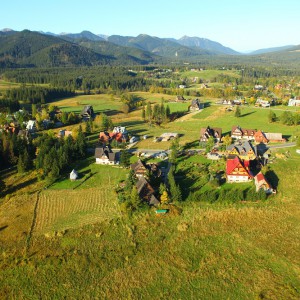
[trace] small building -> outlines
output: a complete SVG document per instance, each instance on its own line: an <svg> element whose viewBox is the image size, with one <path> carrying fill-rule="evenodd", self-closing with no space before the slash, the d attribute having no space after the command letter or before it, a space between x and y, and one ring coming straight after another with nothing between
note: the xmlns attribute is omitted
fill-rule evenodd
<svg viewBox="0 0 300 300"><path fill-rule="evenodd" d="M256 188L256 192L257 192L261 189L263 189L267 195L273 193L273 189L266 179L262 172L259 172L254 178L254 180Z"/></svg>
<svg viewBox="0 0 300 300"><path fill-rule="evenodd" d="M270 141L269 142L277 143L280 142L278 143L282 142L286 142L286 139L282 137L282 133L265 133L266 138Z"/></svg>
<svg viewBox="0 0 300 300"><path fill-rule="evenodd" d="M170 133L163 133L160 137L162 142L163 141L168 141L176 138L180 136L179 135L178 133L170 132L172 133L168 132Z"/></svg>
<svg viewBox="0 0 300 300"><path fill-rule="evenodd" d="M93 118L95 114L94 113L93 106L91 105L88 105L84 106L84 107L80 114L83 119L88 119Z"/></svg>
<svg viewBox="0 0 300 300"><path fill-rule="evenodd" d="M74 168L70 174L70 180L73 181L77 180L79 176L76 170Z"/></svg>
<svg viewBox="0 0 300 300"><path fill-rule="evenodd" d="M239 158L240 157L235 156L233 159L227 159L226 164L226 173L227 181L230 183L235 182L237 183L242 182L246 182L251 181L252 177L248 169Z"/></svg>
<svg viewBox="0 0 300 300"><path fill-rule="evenodd" d="M254 141L257 143L262 143L267 144L269 141L266 136L265 133L264 133L260 130L258 130L254 135Z"/></svg>
<svg viewBox="0 0 300 300"><path fill-rule="evenodd" d="M217 153L213 152L209 152L208 154L207 152L207 158L211 160L218 160L222 157Z"/></svg>
<svg viewBox="0 0 300 300"><path fill-rule="evenodd" d="M132 136L129 141L130 144L132 144L138 141L138 137L134 136Z"/></svg>
<svg viewBox="0 0 300 300"><path fill-rule="evenodd" d="M263 107L267 108L265 107L270 107L270 103L269 101L258 98L255 104L256 107Z"/></svg>
<svg viewBox="0 0 300 300"><path fill-rule="evenodd" d="M288 106L300 106L300 97L297 97L289 99Z"/></svg>
<svg viewBox="0 0 300 300"><path fill-rule="evenodd" d="M204 103L200 102L201 101L197 98L193 100L192 99L191 105L189 107L189 111L193 112L195 111L199 111L203 109L204 109Z"/></svg>
<svg viewBox="0 0 300 300"><path fill-rule="evenodd" d="M205 128L201 128L200 133L200 142L207 142L210 136L211 137L212 137L219 142L221 140L222 134L222 128L211 128L208 126Z"/></svg>
<svg viewBox="0 0 300 300"><path fill-rule="evenodd" d="M27 122L26 129L30 132L35 132L37 128L36 127L36 121L34 120L30 120Z"/></svg>
<svg viewBox="0 0 300 300"><path fill-rule="evenodd" d="M116 158L116 153L113 153L112 150L105 146L103 147L96 147L95 150L95 154L96 164L110 165L114 165L118 163L117 159Z"/></svg>

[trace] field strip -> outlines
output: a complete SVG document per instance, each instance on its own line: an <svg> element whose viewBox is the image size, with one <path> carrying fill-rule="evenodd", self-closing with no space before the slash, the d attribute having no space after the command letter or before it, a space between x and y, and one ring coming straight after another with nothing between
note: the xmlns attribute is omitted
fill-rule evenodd
<svg viewBox="0 0 300 300"><path fill-rule="evenodd" d="M57 231L71 228L80 227L84 225L91 224L105 220L114 218L120 216L116 197L108 186L104 188L93 188L89 189L72 191L73 190L48 190L41 193L38 207L34 231L35 234L44 233L50 231Z"/></svg>

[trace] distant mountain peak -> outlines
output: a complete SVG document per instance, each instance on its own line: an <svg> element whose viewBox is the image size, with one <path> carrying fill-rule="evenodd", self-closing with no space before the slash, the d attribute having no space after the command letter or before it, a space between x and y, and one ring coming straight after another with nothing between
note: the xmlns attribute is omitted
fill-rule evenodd
<svg viewBox="0 0 300 300"><path fill-rule="evenodd" d="M15 31L9 28L2 28L4 29L0 30L2 32L10 32Z"/></svg>

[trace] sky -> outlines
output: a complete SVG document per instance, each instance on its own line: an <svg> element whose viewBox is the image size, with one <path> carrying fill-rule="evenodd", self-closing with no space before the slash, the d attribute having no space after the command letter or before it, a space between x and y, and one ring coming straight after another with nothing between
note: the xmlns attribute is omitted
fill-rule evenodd
<svg viewBox="0 0 300 300"><path fill-rule="evenodd" d="M185 35L206 38L220 43L237 51L247 51L265 48L289 45L300 45L300 20L299 16L300 8L300 0L294 0L277 1L271 0L191 0L187 1L163 0L144 1L140 0L53 0L49 1L41 0L15 0L13 1L2 1L1 6L0 29L9 28L19 31L26 29L37 31L59 33L63 32L72 33L78 33L84 30L90 31L96 34L136 36L140 34L146 34L163 38L179 38Z"/></svg>

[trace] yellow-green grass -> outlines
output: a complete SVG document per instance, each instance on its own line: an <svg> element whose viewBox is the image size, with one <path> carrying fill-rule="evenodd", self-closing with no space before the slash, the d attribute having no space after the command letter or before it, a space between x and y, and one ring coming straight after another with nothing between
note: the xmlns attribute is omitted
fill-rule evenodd
<svg viewBox="0 0 300 300"><path fill-rule="evenodd" d="M181 75L183 77L196 77L206 80L210 80L219 75L225 75L237 78L240 77L240 73L239 71L225 70L204 70L202 71L190 71L182 72Z"/></svg>
<svg viewBox="0 0 300 300"><path fill-rule="evenodd" d="M119 113L121 108L122 104L117 97L112 99L110 95L106 94L101 94L99 95L81 95L73 97L68 98L51 103L51 105L55 105L59 107L62 111L80 113L85 105L92 105L96 113L104 112L107 114L113 115Z"/></svg>
<svg viewBox="0 0 300 300"><path fill-rule="evenodd" d="M117 219L105 220L78 228L70 229L55 236L34 234L26 256L23 249L26 242L26 232L30 227L33 208L34 195L21 198L16 197L1 205L1 213L8 216L2 226L9 226L1 230L0 297L31 299L43 298L160 299L300 299L300 261L299 257L300 215L300 187L297 182L300 164L300 155L296 154L295 149L290 149L291 157L286 160L277 159L271 167L279 178L278 195L265 202L232 204L207 204L195 202L182 203L183 213L178 216L170 214L158 218L152 210L134 214L129 218L116 213ZM40 195L45 198L52 193L55 206L59 212L59 199L72 202L74 197L93 198L87 194L79 194L89 191L81 189L78 195L61 191L45 191ZM50 229L60 229L64 221L57 220L58 227L54 226ZM82 215L78 213L74 220L76 226ZM17 221L23 221L17 226Z"/></svg>

